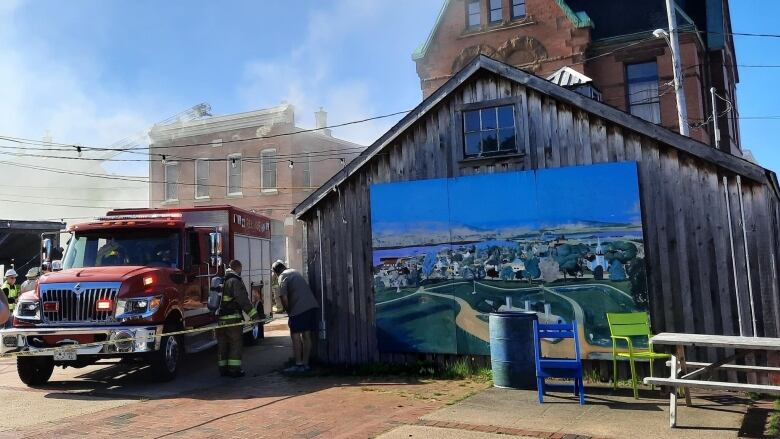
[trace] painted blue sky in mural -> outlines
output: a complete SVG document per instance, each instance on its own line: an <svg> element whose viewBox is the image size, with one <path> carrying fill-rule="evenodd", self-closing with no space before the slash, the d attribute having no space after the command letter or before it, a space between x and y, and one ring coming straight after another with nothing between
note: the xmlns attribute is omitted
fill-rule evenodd
<svg viewBox="0 0 780 439"><path fill-rule="evenodd" d="M528 229L550 228L580 225L614 224L639 226L641 222L636 162L625 162L525 172L498 173L449 179L439 179L387 184L372 185L371 192L372 201L372 226L375 236L400 233L441 232L449 228L466 228L473 231L488 231L507 228ZM409 200L426 200L423 204Z"/></svg>

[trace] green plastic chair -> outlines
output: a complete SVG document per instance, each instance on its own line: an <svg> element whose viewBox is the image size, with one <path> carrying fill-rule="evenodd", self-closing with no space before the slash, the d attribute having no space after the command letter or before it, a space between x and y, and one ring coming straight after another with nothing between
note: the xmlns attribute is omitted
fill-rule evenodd
<svg viewBox="0 0 780 439"><path fill-rule="evenodd" d="M652 345L650 341L652 335L649 324L648 316L646 312L638 312L634 313L607 313L607 318L611 335L613 359L613 388L617 390L617 380L618 376L617 363L617 358L629 358L634 398L638 399L638 393L635 363L636 359L649 360L650 364L650 376L653 377L653 364L655 359L666 359L670 358L670 354L658 353L653 352ZM647 339L648 349L638 349L634 348L633 339L642 337ZM617 345L618 340L626 341L628 352L618 352Z"/></svg>

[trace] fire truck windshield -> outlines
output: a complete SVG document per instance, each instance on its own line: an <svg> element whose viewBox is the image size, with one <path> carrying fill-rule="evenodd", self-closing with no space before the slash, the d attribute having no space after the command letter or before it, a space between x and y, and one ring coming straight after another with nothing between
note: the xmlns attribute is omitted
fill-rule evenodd
<svg viewBox="0 0 780 439"><path fill-rule="evenodd" d="M179 233L166 230L120 229L107 229L82 232L77 232L70 241L63 261L63 269L108 266L148 266L178 268L179 264Z"/></svg>

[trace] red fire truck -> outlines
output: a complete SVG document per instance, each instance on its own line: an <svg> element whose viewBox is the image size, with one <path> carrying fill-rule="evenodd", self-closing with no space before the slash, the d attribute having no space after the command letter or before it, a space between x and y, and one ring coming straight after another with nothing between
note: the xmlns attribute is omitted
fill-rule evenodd
<svg viewBox="0 0 780 439"><path fill-rule="evenodd" d="M163 380L171 380L179 369L183 354L201 351L215 345L215 316L206 308L211 280L224 274L224 267L230 259L239 259L243 265L242 277L260 313L270 317L272 310L270 284L270 219L229 205L175 209L124 209L111 211L95 221L69 226L70 237L62 259L51 261L56 249L53 239L43 239L43 259L51 262L55 271L41 276L36 290L21 295L16 306L12 328L0 332L0 353L26 351L24 355L17 356L17 368L20 379L28 385L39 385L48 381L55 366L83 367L108 358L124 358L140 360L149 364L152 378ZM263 335L262 324L246 324L244 341L255 344ZM208 330L173 336L159 336L165 333L199 328Z"/></svg>

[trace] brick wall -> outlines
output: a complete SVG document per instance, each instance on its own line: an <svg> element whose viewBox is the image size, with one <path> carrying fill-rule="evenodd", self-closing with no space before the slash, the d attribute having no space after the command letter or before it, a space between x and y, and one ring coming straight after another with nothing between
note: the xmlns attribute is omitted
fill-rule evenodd
<svg viewBox="0 0 780 439"><path fill-rule="evenodd" d="M316 132L257 139L252 138L273 136L298 130L290 117L290 121L273 124L269 129L265 126L253 126L230 130L218 130L197 135L154 140L151 151L153 158L160 158L160 154L166 154L166 163L178 163L178 196L176 200L166 200L164 166L161 159L150 163L150 204L154 207L183 207L227 204L257 212L268 216L276 222L274 229L279 232L275 238L273 258L288 259L293 268L302 268L303 227L289 213L295 206L309 195L313 190L305 187L304 174L305 152L313 153L310 159L311 187L317 188L342 168L341 157L347 162L356 156L355 144ZM261 189L261 150L276 149L277 190ZM215 159L209 162L209 198L195 198L195 159ZM232 163L227 157L234 154L241 154L241 194L228 194L228 170ZM183 148L171 145L193 145ZM293 167L288 166L291 159Z"/></svg>
<svg viewBox="0 0 780 439"><path fill-rule="evenodd" d="M673 86L664 86L673 80L670 50L662 39L654 39L627 49L621 47L645 37L637 35L615 38L613 42L591 41L591 28L577 28L555 0L526 0L526 18L511 20L511 0L503 0L504 21L494 24L488 23L488 0L481 0L482 22L478 28L470 30L466 28L466 0L452 0L444 14L424 56L415 62L423 96L427 97L477 54L482 53L540 76L545 77L564 66L568 66L592 78L595 86L601 90L604 102L625 111L627 110L625 64L655 60L658 66L661 118L661 126L678 131L677 105ZM714 68L713 64L725 62L707 54L700 41L692 33L681 36L681 56L689 122L695 125L706 120L711 113L709 88L713 85L722 93L728 94L733 89L734 79L728 70ZM721 117L722 142L721 150L740 155L737 126L728 124L728 115ZM715 145L711 135L712 127L711 123L689 129L691 137L705 143ZM599 56L619 48L614 54Z"/></svg>

